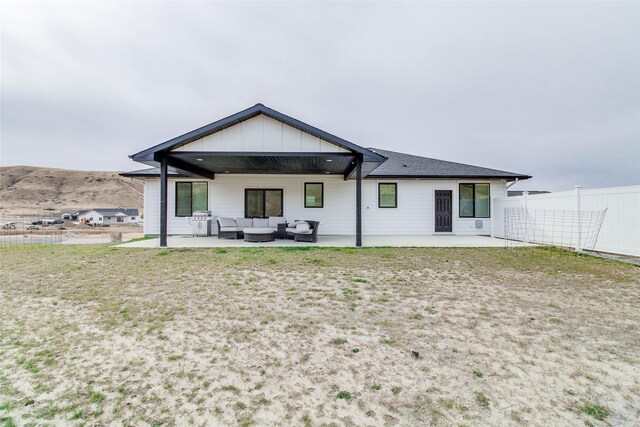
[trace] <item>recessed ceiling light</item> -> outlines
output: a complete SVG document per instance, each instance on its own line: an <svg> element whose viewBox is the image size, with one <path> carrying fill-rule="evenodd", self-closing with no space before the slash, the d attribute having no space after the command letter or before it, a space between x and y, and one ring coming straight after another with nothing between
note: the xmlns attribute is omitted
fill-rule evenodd
<svg viewBox="0 0 640 427"><path fill-rule="evenodd" d="M199 161L203 161L203 159L202 158L198 158L195 160Z"/></svg>
<svg viewBox="0 0 640 427"><path fill-rule="evenodd" d="M323 173L327 174L330 174L330 171L326 171Z"/></svg>
<svg viewBox="0 0 640 427"><path fill-rule="evenodd" d="M223 172L225 173L229 173L229 171L227 170L225 171Z"/></svg>
<svg viewBox="0 0 640 427"><path fill-rule="evenodd" d="M332 162L332 159L326 159L327 162Z"/></svg>

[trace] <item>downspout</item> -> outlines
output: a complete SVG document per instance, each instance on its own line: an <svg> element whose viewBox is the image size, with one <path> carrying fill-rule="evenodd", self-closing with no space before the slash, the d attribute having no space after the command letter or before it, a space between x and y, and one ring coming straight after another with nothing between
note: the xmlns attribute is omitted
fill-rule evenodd
<svg viewBox="0 0 640 427"><path fill-rule="evenodd" d="M507 190L512 186L516 184L519 180L519 178L514 178L516 179L512 182L507 184L506 188Z"/></svg>

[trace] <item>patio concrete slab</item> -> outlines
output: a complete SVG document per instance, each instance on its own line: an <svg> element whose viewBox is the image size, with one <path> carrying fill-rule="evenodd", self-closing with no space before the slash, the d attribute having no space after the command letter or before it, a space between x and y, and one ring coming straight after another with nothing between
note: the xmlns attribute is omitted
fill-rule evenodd
<svg viewBox="0 0 640 427"><path fill-rule="evenodd" d="M400 235L384 236L365 235L362 240L365 247L505 247L505 240L484 236L435 235L421 236L404 236ZM299 246L334 247L355 247L355 236L333 235L318 236L318 243L310 243L296 242L292 240L276 240L272 242L254 243L242 240L224 239L219 239L215 236L209 237L174 236L168 236L168 248L191 248L242 247L276 247ZM117 247L132 248L159 248L159 238L155 238L116 245Z"/></svg>

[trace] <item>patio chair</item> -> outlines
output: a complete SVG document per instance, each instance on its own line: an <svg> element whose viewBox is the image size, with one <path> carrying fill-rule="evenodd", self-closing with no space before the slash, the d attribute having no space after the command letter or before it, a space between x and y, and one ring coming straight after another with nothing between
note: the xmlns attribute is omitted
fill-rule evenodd
<svg viewBox="0 0 640 427"><path fill-rule="evenodd" d="M309 224L309 231L293 231L294 240L298 242L304 242L317 243L317 234L319 226L319 221L304 221Z"/></svg>
<svg viewBox="0 0 640 427"><path fill-rule="evenodd" d="M224 238L233 239L238 239L243 238L242 228L238 227L234 219L232 218L225 218L221 217L216 219L218 226L218 239Z"/></svg>

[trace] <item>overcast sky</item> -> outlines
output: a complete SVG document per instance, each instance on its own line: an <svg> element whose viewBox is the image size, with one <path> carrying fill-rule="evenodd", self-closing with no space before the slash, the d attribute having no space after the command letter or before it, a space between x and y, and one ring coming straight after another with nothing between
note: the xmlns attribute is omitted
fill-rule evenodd
<svg viewBox="0 0 640 427"><path fill-rule="evenodd" d="M128 155L236 112L259 102L365 147L375 147L534 175L534 179L513 189L564 190L581 183L585 188L640 184L640 3L520 2L337 3L97 2L2 1L1 40L1 131L0 166L21 164L91 170L130 170L144 167L129 160Z"/></svg>

